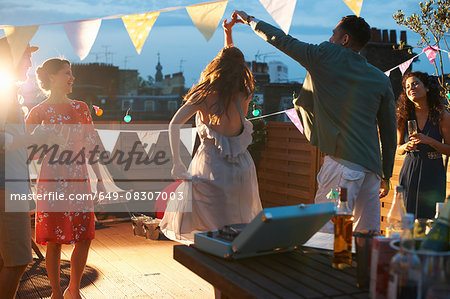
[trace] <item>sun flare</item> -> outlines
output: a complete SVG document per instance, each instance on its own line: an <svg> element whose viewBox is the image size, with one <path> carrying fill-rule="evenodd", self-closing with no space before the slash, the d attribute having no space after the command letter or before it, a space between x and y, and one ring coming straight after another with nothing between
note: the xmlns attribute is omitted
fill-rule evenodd
<svg viewBox="0 0 450 299"><path fill-rule="evenodd" d="M1 69L0 70L0 92L5 90L4 89L8 86L12 86L11 85L14 81L14 76L9 72L5 70Z"/></svg>

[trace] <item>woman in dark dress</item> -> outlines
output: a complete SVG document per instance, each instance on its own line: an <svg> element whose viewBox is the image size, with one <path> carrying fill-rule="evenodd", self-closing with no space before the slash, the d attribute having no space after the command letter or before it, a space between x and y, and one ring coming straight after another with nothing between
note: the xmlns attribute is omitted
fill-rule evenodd
<svg viewBox="0 0 450 299"><path fill-rule="evenodd" d="M446 173L443 163L442 154L450 155L450 114L444 109L444 102L440 92L440 87L436 77L420 72L411 72L405 74L402 81L403 91L398 101L397 121L398 127L398 143L397 154L406 155L400 174L399 183L405 187L406 193L406 208L408 213L413 213L416 218L434 218L436 202L443 202L446 194ZM409 135L408 130L408 120L416 120L418 132Z"/></svg>

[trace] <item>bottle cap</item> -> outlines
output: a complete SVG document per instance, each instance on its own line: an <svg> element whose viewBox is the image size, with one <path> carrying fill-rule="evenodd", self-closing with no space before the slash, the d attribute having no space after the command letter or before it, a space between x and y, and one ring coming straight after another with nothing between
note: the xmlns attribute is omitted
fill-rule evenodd
<svg viewBox="0 0 450 299"><path fill-rule="evenodd" d="M403 227L406 228L413 228L414 226L414 214L410 213L407 213L402 215L402 219Z"/></svg>

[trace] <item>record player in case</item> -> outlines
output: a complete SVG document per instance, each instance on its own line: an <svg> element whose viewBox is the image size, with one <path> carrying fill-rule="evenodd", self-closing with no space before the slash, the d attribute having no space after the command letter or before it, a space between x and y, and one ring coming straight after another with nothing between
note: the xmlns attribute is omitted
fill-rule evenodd
<svg viewBox="0 0 450 299"><path fill-rule="evenodd" d="M335 204L332 202L328 203L314 204L303 204L292 206L276 207L263 209L249 224L237 224L227 225L216 231L209 231L194 234L194 239L195 247L203 251L222 257L235 259L288 251L292 250L306 242L315 233L335 214Z"/></svg>

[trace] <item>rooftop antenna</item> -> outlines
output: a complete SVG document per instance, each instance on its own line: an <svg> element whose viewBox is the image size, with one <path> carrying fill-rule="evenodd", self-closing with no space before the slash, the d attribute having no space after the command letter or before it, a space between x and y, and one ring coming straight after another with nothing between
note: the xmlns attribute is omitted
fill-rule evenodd
<svg viewBox="0 0 450 299"><path fill-rule="evenodd" d="M183 70L182 66L183 62L187 61L182 58L180 61L180 72L183 72Z"/></svg>
<svg viewBox="0 0 450 299"><path fill-rule="evenodd" d="M124 56L124 69L127 69L127 63L129 58L134 56Z"/></svg>
<svg viewBox="0 0 450 299"><path fill-rule="evenodd" d="M108 51L108 48L111 46L106 45L102 45L102 48L105 48L105 53L104 51L105 59L105 63L108 64L108 55L111 55L112 57L113 53Z"/></svg>
<svg viewBox="0 0 450 299"><path fill-rule="evenodd" d="M99 52L91 52L90 54L96 55L95 56L95 62L98 63L99 56L103 55L103 53Z"/></svg>

